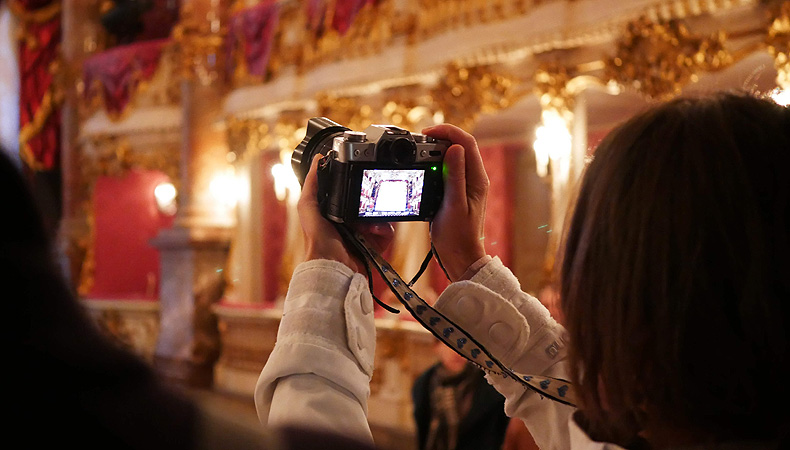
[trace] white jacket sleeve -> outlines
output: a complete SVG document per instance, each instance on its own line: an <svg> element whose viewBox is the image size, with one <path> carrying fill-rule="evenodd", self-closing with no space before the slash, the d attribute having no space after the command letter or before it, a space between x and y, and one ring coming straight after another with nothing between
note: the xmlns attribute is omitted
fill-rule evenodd
<svg viewBox="0 0 790 450"><path fill-rule="evenodd" d="M367 404L370 393L369 383L372 375L376 339L372 300L366 279L341 263L325 260L315 260L300 264L294 272L283 308L283 316L279 327L276 344L259 377L254 396L258 417L261 422L270 426L300 425L313 427L362 439L372 444L372 437L367 418Z"/></svg>
<svg viewBox="0 0 790 450"><path fill-rule="evenodd" d="M471 280L452 283L440 296L434 307L472 335L503 364L522 374L542 375L568 379L565 331L550 315L547 309L536 299L521 291L518 280L501 262L495 258L477 272ZM543 397L514 380L490 374L487 379L506 397L505 411L508 416L522 418L539 447L543 450L570 448L569 421L574 408Z"/></svg>

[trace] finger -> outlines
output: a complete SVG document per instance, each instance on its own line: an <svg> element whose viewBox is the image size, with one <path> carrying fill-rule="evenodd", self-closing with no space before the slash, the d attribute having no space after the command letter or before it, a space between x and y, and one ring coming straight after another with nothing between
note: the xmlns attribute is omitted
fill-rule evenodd
<svg viewBox="0 0 790 450"><path fill-rule="evenodd" d="M468 208L467 201L467 183L466 176L465 151L463 147L455 143L446 151L444 159L444 201L448 205L463 205L464 208Z"/></svg>
<svg viewBox="0 0 790 450"><path fill-rule="evenodd" d="M317 176L318 164L320 159L320 155L315 155L313 159L309 170L304 182L299 202L300 205L310 205L312 208L317 201L318 190L317 192Z"/></svg>
<svg viewBox="0 0 790 450"><path fill-rule="evenodd" d="M469 188L469 193L478 196L485 194L489 181L485 169L481 154L475 138L470 134L456 126L448 124L441 124L435 126L426 128L422 130L423 133L437 139L444 139L462 145L465 151L465 171L466 181Z"/></svg>

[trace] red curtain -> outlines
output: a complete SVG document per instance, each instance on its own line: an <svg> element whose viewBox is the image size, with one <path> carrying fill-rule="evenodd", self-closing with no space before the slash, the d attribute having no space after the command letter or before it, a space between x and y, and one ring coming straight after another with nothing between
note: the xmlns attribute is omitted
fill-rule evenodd
<svg viewBox="0 0 790 450"><path fill-rule="evenodd" d="M159 63L162 52L169 39L160 39L116 47L110 50L96 54L85 60L83 64L83 78L85 85L85 95L89 101L97 99L102 101L107 112L112 116L116 116L122 113L127 107L140 83L151 79L155 73Z"/></svg>
<svg viewBox="0 0 790 450"><path fill-rule="evenodd" d="M234 64L237 60L233 57L240 54L247 73L260 77L265 77L274 34L279 20L279 7L277 3L272 2L260 4L254 7L246 9L232 16L229 22L229 30L226 44L228 55L228 74L231 75L236 68Z"/></svg>
<svg viewBox="0 0 790 450"><path fill-rule="evenodd" d="M38 171L55 169L59 166L60 146L60 107L62 100L62 93L54 80L58 69L61 35L61 2L57 0L13 0L8 2L11 10L19 20L22 31L19 44L20 96L20 156L31 169Z"/></svg>
<svg viewBox="0 0 790 450"><path fill-rule="evenodd" d="M333 9L331 21L331 28L343 35L347 32L360 10L365 6L369 4L374 4L376 0L311 0L306 3L308 22L309 28L315 32L316 36L321 36L325 33L326 17L330 9Z"/></svg>

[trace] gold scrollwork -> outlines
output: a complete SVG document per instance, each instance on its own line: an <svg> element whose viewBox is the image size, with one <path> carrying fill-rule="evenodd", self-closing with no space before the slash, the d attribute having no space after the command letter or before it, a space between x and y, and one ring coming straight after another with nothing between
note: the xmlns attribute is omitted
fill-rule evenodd
<svg viewBox="0 0 790 450"><path fill-rule="evenodd" d="M492 66L482 66L466 67L454 62L448 65L445 75L438 84L431 89L431 97L436 108L443 113L445 121L455 124L467 130L471 129L480 113L492 112L508 108L529 92L522 89L521 83L518 77L495 70Z"/></svg>
<svg viewBox="0 0 790 450"><path fill-rule="evenodd" d="M731 64L734 58L725 48L726 37L724 31L719 31L708 37L701 37L691 33L684 23L675 19L663 22L655 22L643 17L628 24L625 34L617 44L616 54L605 61L605 75L608 80L612 80L622 85L631 87L651 98L664 99L676 95L688 83L697 81L699 71L719 70Z"/></svg>

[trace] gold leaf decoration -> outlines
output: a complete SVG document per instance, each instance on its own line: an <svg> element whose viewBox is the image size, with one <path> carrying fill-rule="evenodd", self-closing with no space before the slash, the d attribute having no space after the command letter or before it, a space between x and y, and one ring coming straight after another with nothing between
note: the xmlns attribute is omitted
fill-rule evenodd
<svg viewBox="0 0 790 450"><path fill-rule="evenodd" d="M466 67L454 62L448 65L445 75L437 85L430 91L435 107L443 113L445 122L453 123L467 130L472 128L479 114L508 108L518 100L528 93L523 90L517 77L507 74L500 73L490 66L482 66Z"/></svg>
<svg viewBox="0 0 790 450"><path fill-rule="evenodd" d="M655 22L643 17L628 24L625 34L618 43L615 56L606 60L605 76L608 80L612 80L622 85L633 88L651 98L663 99L677 95L686 84L697 81L699 71L719 70L731 64L733 60L732 56L724 47L726 36L722 30L709 37L702 37L692 34L683 22L674 19L664 22Z"/></svg>

